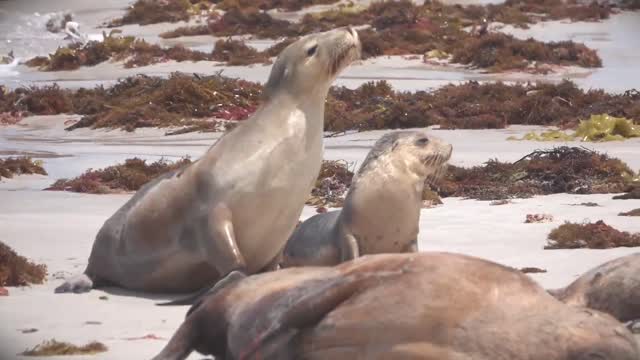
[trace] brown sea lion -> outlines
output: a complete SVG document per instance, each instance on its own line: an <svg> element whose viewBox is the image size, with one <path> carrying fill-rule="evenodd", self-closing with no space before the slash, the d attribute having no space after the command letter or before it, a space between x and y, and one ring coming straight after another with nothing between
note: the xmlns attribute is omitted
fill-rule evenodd
<svg viewBox="0 0 640 360"><path fill-rule="evenodd" d="M283 252L282 267L301 266L330 266L367 254L416 252L423 189L426 180L432 184L445 172L452 150L452 146L422 130L414 131L397 131L383 135L375 144L365 159L353 180L342 209L316 215L308 219L298 226L288 241Z"/></svg>
<svg viewBox="0 0 640 360"><path fill-rule="evenodd" d="M609 261L587 272L565 288L550 291L555 297L569 305L586 307L608 313L623 322L635 320L640 320L640 252Z"/></svg>
<svg viewBox="0 0 640 360"><path fill-rule="evenodd" d="M233 271L252 274L270 265L278 256L295 226L321 166L325 100L330 86L340 71L360 55L360 45L357 32L350 28L339 29L305 36L284 49L275 62L264 90L265 101L251 117L218 141L196 162L183 170L161 177L143 187L106 222L98 233L84 274L70 279L57 288L55 292L84 292L104 283L140 291L153 292L191 292L212 284Z"/></svg>
<svg viewBox="0 0 640 360"><path fill-rule="evenodd" d="M370 255L332 267L298 267L252 276L233 282L211 294L193 307L184 322L155 360L174 360L186 358L193 350L222 359L367 359L494 360L638 360L640 351L630 332L620 323L609 315L597 311L568 306L558 301L525 275L516 270L477 258L456 254L435 252L427 253Z"/></svg>

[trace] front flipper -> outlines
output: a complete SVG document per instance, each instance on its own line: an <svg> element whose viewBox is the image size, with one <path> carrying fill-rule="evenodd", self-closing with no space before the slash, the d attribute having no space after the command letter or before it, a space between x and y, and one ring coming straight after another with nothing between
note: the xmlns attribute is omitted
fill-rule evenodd
<svg viewBox="0 0 640 360"><path fill-rule="evenodd" d="M159 303L155 305L162 306L187 305L192 305L187 314L187 316L196 308L200 305L205 298L211 296L230 284L240 280L247 276L244 272L236 270L228 274L210 287L206 287L187 297L164 303Z"/></svg>
<svg viewBox="0 0 640 360"><path fill-rule="evenodd" d="M92 279L88 275L84 274L79 274L68 279L61 285L57 287L54 291L56 293L83 293L88 292L92 289L94 284Z"/></svg>
<svg viewBox="0 0 640 360"><path fill-rule="evenodd" d="M358 284L353 277L335 276L330 278L309 280L296 287L285 290L272 297L257 300L255 306L239 315L231 322L232 328L228 334L228 349L232 359L244 360L257 358L258 354L262 358L295 359L290 341L298 334L300 330L314 326L327 314L332 311L341 303L347 300L357 291Z"/></svg>
<svg viewBox="0 0 640 360"><path fill-rule="evenodd" d="M193 304L205 295L216 291L225 286L230 282L237 280L239 275L246 276L246 264L244 258L237 245L233 228L232 217L231 211L222 203L212 207L210 211L207 223L209 236L207 240L200 244L207 257L207 261L221 274L227 274L222 280L217 281L210 286L204 288L192 295L184 298L165 303L157 304L162 306L173 305L186 305Z"/></svg>

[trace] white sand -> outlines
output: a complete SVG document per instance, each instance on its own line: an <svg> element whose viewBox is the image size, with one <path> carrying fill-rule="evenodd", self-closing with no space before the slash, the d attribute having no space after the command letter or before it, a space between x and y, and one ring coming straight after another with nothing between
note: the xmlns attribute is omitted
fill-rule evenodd
<svg viewBox="0 0 640 360"><path fill-rule="evenodd" d="M21 254L48 266L50 275L46 284L23 289L9 288L10 297L0 298L0 318L4 320L0 336L4 345L3 359L11 359L19 352L50 338L81 344L93 340L101 341L109 347L109 352L91 358L102 359L149 358L164 346L161 340L126 340L151 334L168 339L182 320L187 307L155 307L158 298L136 297L118 290L96 291L81 295L55 295L52 290L62 282L59 278L83 271L96 232L102 224L131 195L92 195L39 191L61 176L76 176L88 168L105 166L135 155L155 159L163 156L177 158L187 154L197 157L205 151L219 134L188 134L166 138L161 130L147 129L134 133L81 130L70 132L62 130L65 116L29 118L24 122L28 125L0 128L0 152L27 151L41 155L50 176L26 176L0 182L0 221L4 241ZM603 250L543 250L547 232L564 221L602 220L621 230L640 231L640 222L634 218L618 217L617 213L640 207L639 200L611 200L611 195L573 195L561 194L514 201L511 205L491 206L486 202L448 198L443 206L423 210L419 243L421 250L454 251L478 256L516 267L541 267L549 272L533 276L545 287L562 287L588 269L613 258L638 251L626 248ZM506 141L506 136L522 134L532 128L516 127L508 130L456 131L433 131L454 145L453 164L473 166L494 157L507 161L516 160L533 149L548 147L554 144ZM326 158L361 162L375 140L384 132L376 131L326 139ZM635 169L640 168L639 139L623 142L586 145L627 161ZM556 221L546 224L523 224L528 213L550 213ZM582 207L568 205L590 201L600 203L602 207ZM23 335L18 329L37 328L38 332ZM315 209L305 208L303 218L314 215ZM73 155L53 158L52 154ZM99 300L101 295L107 295L109 300ZM100 325L85 324L96 320ZM203 358L193 354L192 359Z"/></svg>

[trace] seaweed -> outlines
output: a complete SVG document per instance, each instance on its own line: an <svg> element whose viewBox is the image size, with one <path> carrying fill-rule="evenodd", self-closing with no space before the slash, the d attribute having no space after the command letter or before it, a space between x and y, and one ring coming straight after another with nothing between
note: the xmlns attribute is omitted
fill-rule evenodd
<svg viewBox="0 0 640 360"><path fill-rule="evenodd" d="M617 247L635 247L640 246L640 233L631 234L627 232L619 231L600 220L594 223L572 223L568 222L551 231L548 237L548 242L544 249L574 249L578 248L605 249Z"/></svg>
<svg viewBox="0 0 640 360"><path fill-rule="evenodd" d="M54 339L45 341L31 349L25 351L20 355L27 356L52 356L75 355L92 355L108 351L108 348L102 343L94 341L83 346L78 346L64 342L60 342Z"/></svg>
<svg viewBox="0 0 640 360"><path fill-rule="evenodd" d="M137 0L134 4L129 7L123 17L112 20L106 25L109 27L116 27L128 24L136 24L145 25L166 22L172 22L185 21L189 20L190 16L198 13L203 10L207 10L217 1L213 0L194 1L186 0L166 0L162 1L152 0Z"/></svg>
<svg viewBox="0 0 640 360"><path fill-rule="evenodd" d="M615 200L623 200L636 199L640 199L640 187L637 187L633 188L624 194L620 195L617 195L612 198Z"/></svg>
<svg viewBox="0 0 640 360"><path fill-rule="evenodd" d="M640 208L636 208L638 209L629 210L631 211L623 212L619 213L619 216L640 216Z"/></svg>
<svg viewBox="0 0 640 360"><path fill-rule="evenodd" d="M394 91L388 83L381 81L366 83L355 89L336 87L331 89L327 103L325 117L325 130L339 132L350 130L365 130L422 127L437 125L445 129L456 129L460 128L475 129L500 128L515 124L532 125L554 125L566 128L577 127L580 121L595 114L604 114L640 121L640 94L632 90L620 95L608 94L601 90L582 90L571 81L564 81L558 84L521 84L509 85L502 83L479 83L473 81L458 85L446 85L430 93L419 91L411 93Z"/></svg>
<svg viewBox="0 0 640 360"><path fill-rule="evenodd" d="M552 222L555 220L554 219L553 215L547 214L527 214L526 217L525 223L543 223Z"/></svg>
<svg viewBox="0 0 640 360"><path fill-rule="evenodd" d="M222 0L217 3L216 8L223 10L229 10L235 8L250 8L254 7L263 10L280 9L288 11L298 11L305 7L316 5L331 4L338 2L340 0Z"/></svg>
<svg viewBox="0 0 640 360"><path fill-rule="evenodd" d="M0 178L13 178L14 175L31 174L36 174L47 175L47 173L42 166L42 162L37 160L35 162L31 157L25 156L21 156L19 157L9 157L4 159L0 158Z"/></svg>
<svg viewBox="0 0 640 360"><path fill-rule="evenodd" d="M557 130L551 130L540 133L531 132L526 134L521 138L513 137L509 137L508 140L523 140L546 141L573 141L575 140L597 142L608 141L619 141L635 137L640 137L640 126L634 124L632 120L620 117L620 118L604 114L593 115L587 120L580 121L579 125L574 133L570 134Z"/></svg>
<svg viewBox="0 0 640 360"><path fill-rule="evenodd" d="M507 34L486 32L487 20L499 20L524 25L535 22L538 18L528 13L533 9L548 11L546 18L551 19L569 18L595 20L608 17L609 8L596 5L585 6L575 3L565 7L560 0L548 0L541 6L534 1L514 1L501 5L463 7L454 5L445 5L435 1L427 1L419 6L408 0L372 2L367 8L351 4L323 12L307 14L297 23L276 19L259 8L240 1L231 1L223 7L226 11L223 15L211 14L206 26L184 27L162 34L161 37L168 38L186 35L198 35L211 34L216 36L251 35L261 38L295 37L343 26L371 25L371 28L360 31L363 59L385 55L417 55L438 54L444 58L451 54L451 61L491 71L523 70L537 72L548 72L553 69L547 64L601 67L601 61L596 52L582 44L578 44L571 41L545 43L531 39L521 40ZM466 27L485 29L484 31L465 31Z"/></svg>
<svg viewBox="0 0 640 360"><path fill-rule="evenodd" d="M305 204L320 208L323 207L342 207L344 202L344 198L350 186L354 174L347 162L342 160L332 161L328 160L324 160L322 164L320 172L312 190L311 195Z"/></svg>
<svg viewBox="0 0 640 360"><path fill-rule="evenodd" d="M210 54L185 48L181 45L177 45L167 48L162 47L131 36L116 36L111 32L110 34L104 34L104 41L90 41L84 45L77 43L64 47L59 48L47 58L43 57L36 57L26 61L25 65L38 68L43 71L53 71L74 70L84 66L93 66L110 60L117 61L124 61L125 68L145 66L169 60L181 61L196 61L211 60Z"/></svg>
<svg viewBox="0 0 640 360"><path fill-rule="evenodd" d="M68 191L84 193L103 194L132 191L136 191L142 186L153 179L163 174L180 170L192 163L188 157L180 160L174 163L162 159L149 164L145 160L137 158L126 159L124 163L97 170L90 169L81 175L73 179L61 179L57 181L45 190L64 191Z"/></svg>
<svg viewBox="0 0 640 360"><path fill-rule="evenodd" d="M47 274L47 269L46 265L34 263L24 257L17 254L11 247L0 241L0 286L27 286L31 284L43 284Z"/></svg>
<svg viewBox="0 0 640 360"><path fill-rule="evenodd" d="M630 179L635 174L626 164L621 161L587 149L575 147L560 147L548 150L538 150L513 163L507 163L491 160L483 165L470 168L463 168L450 165L447 174L440 184L438 191L441 196L446 197L452 196L485 200L494 200L514 198L525 198L533 196L560 193L585 194L622 192L630 187Z"/></svg>
<svg viewBox="0 0 640 360"><path fill-rule="evenodd" d="M228 40L218 40L216 43L211 55L211 58L216 61L225 62L228 66L247 65L258 63L269 63L270 57L264 52L259 52L254 48L247 46L244 42L236 40L226 39Z"/></svg>

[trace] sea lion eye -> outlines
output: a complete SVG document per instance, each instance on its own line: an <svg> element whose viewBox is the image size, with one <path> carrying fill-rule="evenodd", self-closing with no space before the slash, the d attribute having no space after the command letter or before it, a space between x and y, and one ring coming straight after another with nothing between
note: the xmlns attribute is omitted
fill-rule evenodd
<svg viewBox="0 0 640 360"><path fill-rule="evenodd" d="M316 53L318 46L317 44L311 47L307 50L307 56L309 57L313 56Z"/></svg>
<svg viewBox="0 0 640 360"><path fill-rule="evenodd" d="M422 146L427 145L429 143L429 139L425 137L417 140L416 143L417 145Z"/></svg>

